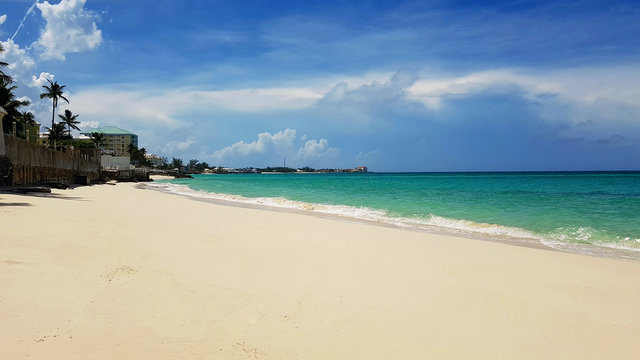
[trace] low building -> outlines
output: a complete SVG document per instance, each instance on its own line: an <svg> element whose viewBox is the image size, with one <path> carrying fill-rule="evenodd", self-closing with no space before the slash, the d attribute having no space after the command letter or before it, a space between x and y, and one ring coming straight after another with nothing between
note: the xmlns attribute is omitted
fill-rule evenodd
<svg viewBox="0 0 640 360"><path fill-rule="evenodd" d="M106 126L101 128L80 133L83 135L90 136L95 132L104 134L105 140L101 146L102 149L112 153L116 156L130 156L128 149L130 144L138 146L138 135L114 126Z"/></svg>

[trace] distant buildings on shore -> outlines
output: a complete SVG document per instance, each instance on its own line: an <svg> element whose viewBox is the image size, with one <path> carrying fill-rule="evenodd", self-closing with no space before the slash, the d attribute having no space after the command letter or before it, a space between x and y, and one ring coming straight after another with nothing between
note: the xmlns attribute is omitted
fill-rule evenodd
<svg viewBox="0 0 640 360"><path fill-rule="evenodd" d="M313 169L308 167L296 169L284 167L264 168L255 168L251 167L247 168L238 168L220 167L208 168L203 171L204 174L254 174L258 173L265 174L292 173L367 173L368 171L367 167L362 166L350 169Z"/></svg>
<svg viewBox="0 0 640 360"><path fill-rule="evenodd" d="M368 171L367 167L365 166L360 166L355 168L349 169L321 169L312 171L312 172L327 173L367 173Z"/></svg>

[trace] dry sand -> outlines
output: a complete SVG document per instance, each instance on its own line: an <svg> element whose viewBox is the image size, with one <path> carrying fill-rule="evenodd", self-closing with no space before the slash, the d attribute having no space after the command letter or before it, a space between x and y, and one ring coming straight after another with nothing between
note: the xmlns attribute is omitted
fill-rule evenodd
<svg viewBox="0 0 640 360"><path fill-rule="evenodd" d="M49 196L0 195L0 359L493 359L637 359L640 355L640 263L628 262L348 222L289 213L221 206L139 188L134 183L56 190Z"/></svg>

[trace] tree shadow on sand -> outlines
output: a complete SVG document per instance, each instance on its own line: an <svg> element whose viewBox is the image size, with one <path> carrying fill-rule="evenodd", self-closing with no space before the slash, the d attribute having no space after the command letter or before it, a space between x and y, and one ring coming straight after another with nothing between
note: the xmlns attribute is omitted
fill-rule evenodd
<svg viewBox="0 0 640 360"><path fill-rule="evenodd" d="M28 203L18 203L20 202L7 203L0 201L0 207L11 206L33 206L32 204Z"/></svg>
<svg viewBox="0 0 640 360"><path fill-rule="evenodd" d="M65 200L82 201L89 201L81 197L64 195L64 194L55 193L27 192L25 193L8 190L0 190L0 194L9 194L14 196L29 197L48 198ZM2 202L0 197L0 206L29 206L33 204L27 203L6 203Z"/></svg>

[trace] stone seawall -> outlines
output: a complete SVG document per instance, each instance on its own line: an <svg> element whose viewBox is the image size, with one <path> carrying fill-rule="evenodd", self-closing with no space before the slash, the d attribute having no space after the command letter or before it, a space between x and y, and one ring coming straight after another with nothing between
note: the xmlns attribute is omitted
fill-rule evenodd
<svg viewBox="0 0 640 360"><path fill-rule="evenodd" d="M78 183L88 183L99 179L101 167L100 160L100 152L96 149L81 149L58 151L42 146L33 144L21 139L4 133L6 155L13 166L13 185L27 185L40 184L48 182L57 182L69 184Z"/></svg>

